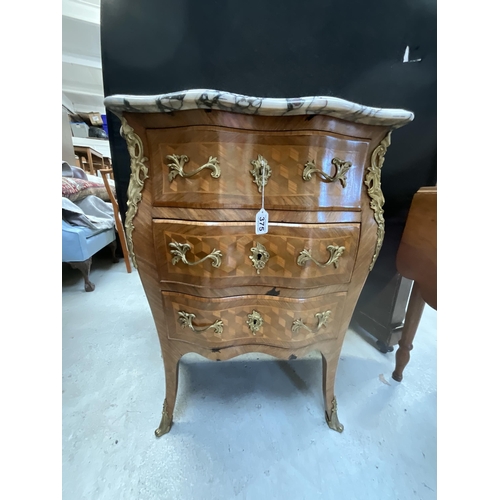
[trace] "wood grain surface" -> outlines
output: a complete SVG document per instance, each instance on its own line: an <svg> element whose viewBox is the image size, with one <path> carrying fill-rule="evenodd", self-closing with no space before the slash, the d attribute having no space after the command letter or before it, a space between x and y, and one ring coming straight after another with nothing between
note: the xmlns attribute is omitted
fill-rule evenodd
<svg viewBox="0 0 500 500"><path fill-rule="evenodd" d="M170 339L175 339L208 348L224 348L245 344L295 348L328 338L335 341L338 336L338 323L334 320L342 311L346 293L340 293L306 299L297 299L260 295L252 295L209 299L168 292L163 292L164 301ZM222 320L224 329L218 336L212 328L201 333L196 333L188 328L183 328L179 322L179 310L195 314L194 326L201 328L212 324L218 320ZM329 320L315 334L304 328L292 333L293 322L300 319L313 331L317 325L316 313L321 313L327 311L331 312ZM247 325L248 315L255 310L262 316L263 325L254 336Z"/></svg>
<svg viewBox="0 0 500 500"><path fill-rule="evenodd" d="M321 351L323 358L325 416L331 427L339 430L334 393L335 377L342 344L358 298L367 276L376 245L377 227L364 181L372 154L388 132L389 128L355 124L325 116L268 117L240 115L236 113L194 110L165 115L155 114L124 113L124 117L143 143L149 176L145 182L134 223L133 242L140 275L158 332L165 369L166 395L158 436L168 432L172 423L177 387L178 361L185 353L196 352L212 360L224 360L248 352L261 352L285 359L303 356L312 350ZM256 207L260 209L260 197L250 172L249 158L256 153L266 155L273 172L265 200L272 220L268 234L256 237L250 230ZM177 178L170 184L164 156L174 153L191 155L189 167L194 168L210 156L220 155L221 177L213 180L208 171L202 170L199 178ZM354 164L346 176L348 187L344 189L337 183L328 184L315 177L307 184L301 177L304 162L311 158L324 167L334 155ZM189 243L195 251L189 253L189 260L203 257L219 244L227 257L219 270L206 261L200 266L171 266L168 243L173 238ZM320 262L327 260L326 245L346 245L345 260L339 259L339 269L318 269L310 263L297 270L295 260L300 247L308 247ZM257 276L248 257L248 248L260 240L272 255L265 273ZM214 328L199 334L179 324L178 311L194 314L193 325L202 329L220 318L224 324L222 337L214 336ZM315 334L303 328L293 334L291 324L300 318L312 331L317 322L316 313L331 310L330 321ZM255 308L264 318L263 328L253 336L245 320Z"/></svg>
<svg viewBox="0 0 500 500"><path fill-rule="evenodd" d="M256 209L198 209L183 207L151 207L151 214L154 219L174 219L211 222L216 221L234 222L239 221L246 222L255 221ZM269 215L269 222L294 223L309 223L313 224L318 223L338 223L361 222L361 211L310 211L274 210L265 208Z"/></svg>
<svg viewBox="0 0 500 500"><path fill-rule="evenodd" d="M424 187L419 190L413 198L396 258L396 265L399 273L403 276L419 283L420 292L425 302L437 310L437 187Z"/></svg>
<svg viewBox="0 0 500 500"><path fill-rule="evenodd" d="M437 186L432 187L423 187L414 195L396 258L396 265L399 273L403 276L414 281L412 290L406 313L404 326L396 355L396 365L392 377L400 383L403 378L403 372L410 359L410 352L413 348L413 343L426 302L432 309L437 309Z"/></svg>
<svg viewBox="0 0 500 500"><path fill-rule="evenodd" d="M295 288L302 289L349 282L355 262L360 231L359 224L337 224L333 225L317 224L271 224L268 234L255 236L255 222L239 223L215 222L207 223L167 220L153 220L153 238L157 256L157 265L161 281L171 281L208 287L241 286L250 286L257 285ZM197 262L205 258L214 250L219 250L222 254L220 267L214 268L212 260L205 260L201 264L189 265L182 262L173 263L172 242L190 245L190 249L186 255L191 263ZM346 249L338 259L338 268L332 264L322 268L311 260L301 267L297 262L301 251L308 248L313 256L319 263L327 263L331 253L326 249L330 245ZM258 274L250 258L252 248L256 247L257 243L262 244L269 254L269 258L262 270Z"/></svg>
<svg viewBox="0 0 500 500"><path fill-rule="evenodd" d="M278 132L255 132L203 127L198 126L163 130L148 130L148 139L152 152L152 175L154 186L154 206L189 206L195 208L261 208L261 194L253 181L251 161L260 155L266 159L272 172L265 187L265 206L269 209L302 210L331 209L359 209L363 169L368 147L367 141L339 139L333 136L310 131ZM216 157L219 161L221 173L219 178L213 178L208 168L189 178L177 177L170 182L169 155L186 155L189 159L185 170L193 171L206 164L210 157ZM317 167L329 175L334 175L336 170L331 162L334 157L353 164L347 173L345 188L339 181L328 183L315 176L307 182L302 177L305 164L313 160Z"/></svg>

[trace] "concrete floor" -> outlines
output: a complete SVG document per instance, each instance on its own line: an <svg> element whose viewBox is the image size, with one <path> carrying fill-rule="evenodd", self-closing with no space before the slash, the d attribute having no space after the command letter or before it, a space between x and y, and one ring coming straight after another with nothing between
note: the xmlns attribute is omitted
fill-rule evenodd
<svg viewBox="0 0 500 500"><path fill-rule="evenodd" d="M97 289L85 294L80 273L64 265L62 289L63 321L63 437L63 499L167 499L171 500L258 499L364 499L436 499L436 312L426 307L416 338L415 347L402 384L391 379L395 353L381 354L354 331L348 330L338 369L336 388L340 419L346 429L340 435L325 424L321 384L321 361L318 353L288 363L255 353L218 364L191 353L181 360L178 397L171 432L158 440L153 433L159 422L164 394L163 367L154 323L136 270L127 275L124 262L110 264L107 254L94 260L91 278Z"/></svg>

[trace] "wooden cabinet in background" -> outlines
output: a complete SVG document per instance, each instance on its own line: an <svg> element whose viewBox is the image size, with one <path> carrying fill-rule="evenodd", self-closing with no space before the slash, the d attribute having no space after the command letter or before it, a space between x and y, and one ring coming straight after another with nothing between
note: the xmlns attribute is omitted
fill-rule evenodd
<svg viewBox="0 0 500 500"><path fill-rule="evenodd" d="M113 178L113 173L111 159L105 156L91 147L79 146L74 146L75 155L78 159L80 168L81 168L92 175L98 175L98 171L102 169L106 169L110 170L109 174L112 180Z"/></svg>

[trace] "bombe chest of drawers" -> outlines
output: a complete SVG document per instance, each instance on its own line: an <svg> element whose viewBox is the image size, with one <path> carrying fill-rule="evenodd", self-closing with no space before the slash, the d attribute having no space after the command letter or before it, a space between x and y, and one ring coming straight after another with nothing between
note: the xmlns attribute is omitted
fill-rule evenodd
<svg viewBox="0 0 500 500"><path fill-rule="evenodd" d="M165 370L166 392L161 421L156 433L158 437L170 430L177 390L179 359L191 351L213 360L224 360L249 352L266 353L282 359L294 359L314 350L321 351L323 362L323 386L326 421L333 430L344 430L338 419L334 383L342 343L361 290L379 252L384 237L383 198L381 187L381 170L392 130L414 119L411 111L372 108L330 97L311 97L291 99L256 98L212 90L190 90L155 96L107 96L105 106L120 117L131 161L131 174L128 192L128 209L125 224L129 252L141 278L159 336ZM268 215L267 233L256 217L262 207Z"/></svg>

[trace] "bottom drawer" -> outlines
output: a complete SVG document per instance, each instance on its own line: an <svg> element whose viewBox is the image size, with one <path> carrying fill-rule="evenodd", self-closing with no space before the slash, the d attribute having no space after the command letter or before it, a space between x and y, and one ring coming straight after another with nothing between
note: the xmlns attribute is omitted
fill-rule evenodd
<svg viewBox="0 0 500 500"><path fill-rule="evenodd" d="M261 295L254 295L219 298L203 298L171 292L162 292L168 325L168 338L179 340L206 347L215 347L220 348L244 344L263 344L278 347L300 347L320 340L338 337L338 328L343 310L346 293L342 292L304 299L299 299Z"/></svg>

